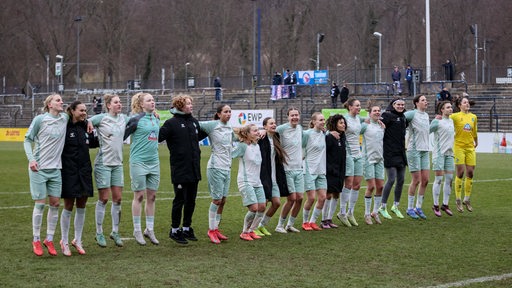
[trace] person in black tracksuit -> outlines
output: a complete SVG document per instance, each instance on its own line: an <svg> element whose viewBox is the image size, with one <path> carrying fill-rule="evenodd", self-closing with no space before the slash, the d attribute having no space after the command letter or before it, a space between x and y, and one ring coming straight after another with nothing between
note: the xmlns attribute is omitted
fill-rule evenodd
<svg viewBox="0 0 512 288"><path fill-rule="evenodd" d="M200 154L199 141L207 137L199 128L199 123L197 119L192 116L192 98L189 96L178 96L173 99L171 113L175 116L165 121L159 132L159 142L165 141L170 152L171 180L174 187L175 195L172 208L172 222L169 237L180 244L188 244L187 240L194 241L198 241L191 226L198 186L198 182L201 180L200 161ZM183 221L181 224L182 218L183 213Z"/></svg>
<svg viewBox="0 0 512 288"><path fill-rule="evenodd" d="M276 131L275 133L276 125L275 119L268 117L263 120L263 126L266 131L266 135L258 141L262 158L262 161L260 171L260 179L262 183L266 198L271 204L259 225L258 230L265 235L271 235L265 227L280 206L280 197L286 197L289 195L283 163L285 165L287 156L285 151L282 149L279 135ZM276 154L273 160L272 158L272 154Z"/></svg>
<svg viewBox="0 0 512 288"><path fill-rule="evenodd" d="M322 228L336 228L339 226L332 222L332 218L336 211L338 200L344 184L346 164L346 140L344 132L346 128L346 121L343 115L339 114L335 114L328 118L326 122L326 128L330 131L335 131L339 133L339 137L336 138L333 134L327 132L326 139L326 168L327 190L327 195L323 210L322 211Z"/></svg>
<svg viewBox="0 0 512 288"><path fill-rule="evenodd" d="M95 138L93 133L87 133L87 126L86 122L87 114L87 110L85 105L79 101L75 101L66 109L70 117L66 130L65 143L61 157L62 163L62 192L61 196L64 200L64 206L61 217L61 247L65 256L72 256L69 248L68 237L73 207L76 201L76 210L74 224L75 236L71 243L77 250L79 254L86 254L82 246L82 234L85 218L85 209L88 198L93 196L92 170L89 152L89 148L94 148L99 146L97 138Z"/></svg>
<svg viewBox="0 0 512 288"><path fill-rule="evenodd" d="M399 218L403 218L398 208L402 192L407 161L405 145L405 136L407 124L404 114L405 110L405 101L400 98L394 98L391 102L387 109L382 115L382 121L386 127L384 134L383 145L384 166L387 174L387 180L383 189L382 204L379 213L385 218L389 219L391 218L386 209L386 205L392 186L396 183L394 194L394 204L391 209Z"/></svg>

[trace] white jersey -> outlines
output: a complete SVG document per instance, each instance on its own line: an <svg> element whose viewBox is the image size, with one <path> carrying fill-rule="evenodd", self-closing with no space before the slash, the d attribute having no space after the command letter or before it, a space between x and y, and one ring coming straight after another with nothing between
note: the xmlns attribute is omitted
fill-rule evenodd
<svg viewBox="0 0 512 288"><path fill-rule="evenodd" d="M411 151L429 151L429 127L430 123L428 113L420 111L415 109L415 110L405 112L404 114L409 124L408 128L407 149Z"/></svg>
<svg viewBox="0 0 512 288"><path fill-rule="evenodd" d="M271 162L270 160L271 166L271 175L272 183L276 183L276 165L275 161L276 153L273 138L271 135L267 134L268 139L270 144L270 152L271 150L270 156Z"/></svg>
<svg viewBox="0 0 512 288"><path fill-rule="evenodd" d="M24 145L24 149L29 162L36 161L39 169L61 169L62 167L61 156L65 141L65 136L67 124L69 117L66 113L60 113L56 116L49 113L44 113L44 114L36 116L33 120L25 136ZM35 143L33 150L32 148L32 143Z"/></svg>
<svg viewBox="0 0 512 288"><path fill-rule="evenodd" d="M302 126L298 125L294 128L288 123L280 125L275 130L280 134L282 147L287 153L289 157L287 162L284 166L284 171L303 170L302 165L302 135L303 131Z"/></svg>
<svg viewBox="0 0 512 288"><path fill-rule="evenodd" d="M370 124L363 123L361 133L363 136L363 156L369 164L372 164L384 161L383 160L383 147L384 129L376 122L371 121Z"/></svg>
<svg viewBox="0 0 512 288"><path fill-rule="evenodd" d="M303 137L303 142L305 155L304 164L304 172L313 175L326 175L326 149L325 134L321 131L313 129L308 129L310 130L305 131Z"/></svg>
<svg viewBox="0 0 512 288"><path fill-rule="evenodd" d="M262 159L260 149L258 144L247 144L241 141L234 150L232 154L232 158L239 158L239 166L237 178L237 182L240 189L246 183L253 187L263 187L260 178L260 174Z"/></svg>
<svg viewBox="0 0 512 288"><path fill-rule="evenodd" d="M129 118L124 114L118 114L117 116L113 116L108 113L104 113L93 116L89 119L96 129L100 147L95 160L95 165L118 166L123 164L123 139L125 131Z"/></svg>
<svg viewBox="0 0 512 288"><path fill-rule="evenodd" d="M433 146L433 158L441 156L453 156L454 137L455 133L453 121L451 118L444 118L440 120L435 119L431 122L430 127L430 132L433 133Z"/></svg>
<svg viewBox="0 0 512 288"><path fill-rule="evenodd" d="M347 154L352 156L354 158L359 158L362 156L361 152L359 138L360 140L361 122L361 118L357 115L352 117L350 114L345 117L347 126L345 134L346 136Z"/></svg>
<svg viewBox="0 0 512 288"><path fill-rule="evenodd" d="M211 155L206 168L214 168L224 170L231 170L231 166L232 162L231 155L233 148L233 132L232 128L228 123L224 124L219 120L214 120L210 121L203 121L199 122L201 130L208 134L211 146Z"/></svg>

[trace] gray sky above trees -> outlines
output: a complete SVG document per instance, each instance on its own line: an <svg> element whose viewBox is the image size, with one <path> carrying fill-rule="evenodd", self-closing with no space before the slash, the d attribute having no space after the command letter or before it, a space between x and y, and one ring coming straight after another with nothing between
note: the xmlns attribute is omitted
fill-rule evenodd
<svg viewBox="0 0 512 288"><path fill-rule="evenodd" d="M325 33L325 39L321 44L321 68L357 65L359 69L372 69L378 60L378 39L371 35L376 31L382 33L382 66L390 70L393 65L404 66L409 63L417 67L425 66L425 2L405 0L386 1L376 0L255 0L123 0L3 0L0 12L0 76L5 76L10 84L22 85L25 81L40 82L46 72L45 55L50 55L50 74L54 73L55 54L64 55L66 64L65 74L66 82L74 83L77 41L77 25L80 25L80 57L82 81L105 82L109 77L114 81L124 81L149 72L148 79L159 80L161 67L173 67L177 77L184 74L184 63L189 62L195 75L205 77L208 72L222 76L237 75L241 68L251 74L253 59L253 18L254 6L261 10L261 60L262 74L269 75L284 68L301 70L314 69L316 53L316 33ZM488 61L493 67L512 65L512 56L508 47L511 42L512 0L430 0L432 68L434 72L447 59L452 59L459 71L474 72L474 38L469 29L469 25L478 23L480 48L487 39ZM84 20L78 24L72 20L81 15Z"/></svg>

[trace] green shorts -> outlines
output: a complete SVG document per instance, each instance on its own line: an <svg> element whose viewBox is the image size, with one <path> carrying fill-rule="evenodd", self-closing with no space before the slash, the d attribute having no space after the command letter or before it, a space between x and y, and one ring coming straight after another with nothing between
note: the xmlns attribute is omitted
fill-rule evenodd
<svg viewBox="0 0 512 288"><path fill-rule="evenodd" d="M243 207L244 206L246 207L253 204L261 203L265 203L266 202L265 195L263 188L264 187L254 187L250 185L247 183L240 183L238 187L242 198Z"/></svg>
<svg viewBox="0 0 512 288"><path fill-rule="evenodd" d="M454 156L449 156L441 155L437 157L432 157L432 162L433 170L436 171L455 171Z"/></svg>
<svg viewBox="0 0 512 288"><path fill-rule="evenodd" d="M363 176L363 163L364 161L362 157L356 158L350 155L347 155L346 160L346 171L345 176Z"/></svg>
<svg viewBox="0 0 512 288"><path fill-rule="evenodd" d="M281 197L279 187L277 183L278 182L273 181L272 184L272 196L271 196L272 198L276 197L280 198Z"/></svg>
<svg viewBox="0 0 512 288"><path fill-rule="evenodd" d="M225 170L213 168L208 168L207 171L208 187L211 197L215 200L219 200L223 198L228 196L229 192L230 182L230 170Z"/></svg>
<svg viewBox="0 0 512 288"><path fill-rule="evenodd" d="M131 188L133 192L143 191L147 189L150 190L157 191L159 186L160 178L160 170L159 163L130 163L130 168Z"/></svg>
<svg viewBox="0 0 512 288"><path fill-rule="evenodd" d="M46 199L46 196L61 197L62 188L62 184L61 169L42 169L37 172L33 172L33 171L29 169L30 189L31 195L33 200L39 200Z"/></svg>
<svg viewBox="0 0 512 288"><path fill-rule="evenodd" d="M306 191L323 189L327 190L327 184L326 175L322 174L312 174L306 173L304 176L305 189Z"/></svg>
<svg viewBox="0 0 512 288"><path fill-rule="evenodd" d="M380 179L384 180L384 166L383 161L382 161L375 163L370 163L366 161L365 160L364 167L364 176L365 180L374 179Z"/></svg>
<svg viewBox="0 0 512 288"><path fill-rule="evenodd" d="M304 175L302 170L293 170L289 171L285 171L287 185L288 187L289 193L304 193Z"/></svg>
<svg viewBox="0 0 512 288"><path fill-rule="evenodd" d="M411 172L417 172L423 170L430 170L430 166L429 151L424 151L408 150L406 154L407 154L407 159L410 173Z"/></svg>
<svg viewBox="0 0 512 288"><path fill-rule="evenodd" d="M100 189L109 188L113 186L122 187L124 186L124 176L123 165L113 166L99 165L95 165L94 174L97 188Z"/></svg>

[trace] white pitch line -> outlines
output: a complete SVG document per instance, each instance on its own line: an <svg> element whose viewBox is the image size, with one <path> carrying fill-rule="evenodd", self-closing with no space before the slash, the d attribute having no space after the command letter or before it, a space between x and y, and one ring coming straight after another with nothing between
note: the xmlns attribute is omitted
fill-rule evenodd
<svg viewBox="0 0 512 288"><path fill-rule="evenodd" d="M425 288L443 288L456 287L460 287L476 283L481 283L493 281L499 281L504 280L510 278L512 278L512 273L508 273L506 274L498 275L482 277L470 279L465 280L456 282L448 283L435 286L429 286Z"/></svg>
<svg viewBox="0 0 512 288"><path fill-rule="evenodd" d="M504 178L500 179L491 179L473 180L473 183L478 183L507 181L512 181L512 178ZM205 191L201 191L196 194L198 194L197 199L201 199L210 198L209 192ZM0 207L0 210L11 209L20 209L29 208L33 206L8 206L6 207ZM28 194L31 192L23 191L21 192L0 192L0 195L5 194ZM174 193L173 191L158 191L157 194L169 194ZM173 198L158 198L157 196L156 200L173 200ZM234 194L232 195L228 195L228 197L240 197L240 195L238 194ZM89 202L88 205L95 205L96 201L92 202ZM201 194L208 194L205 196L198 196ZM366 188L366 186L361 186L361 189ZM129 193L129 191L125 191L122 193ZM408 186L410 184L404 184L404 186Z"/></svg>

